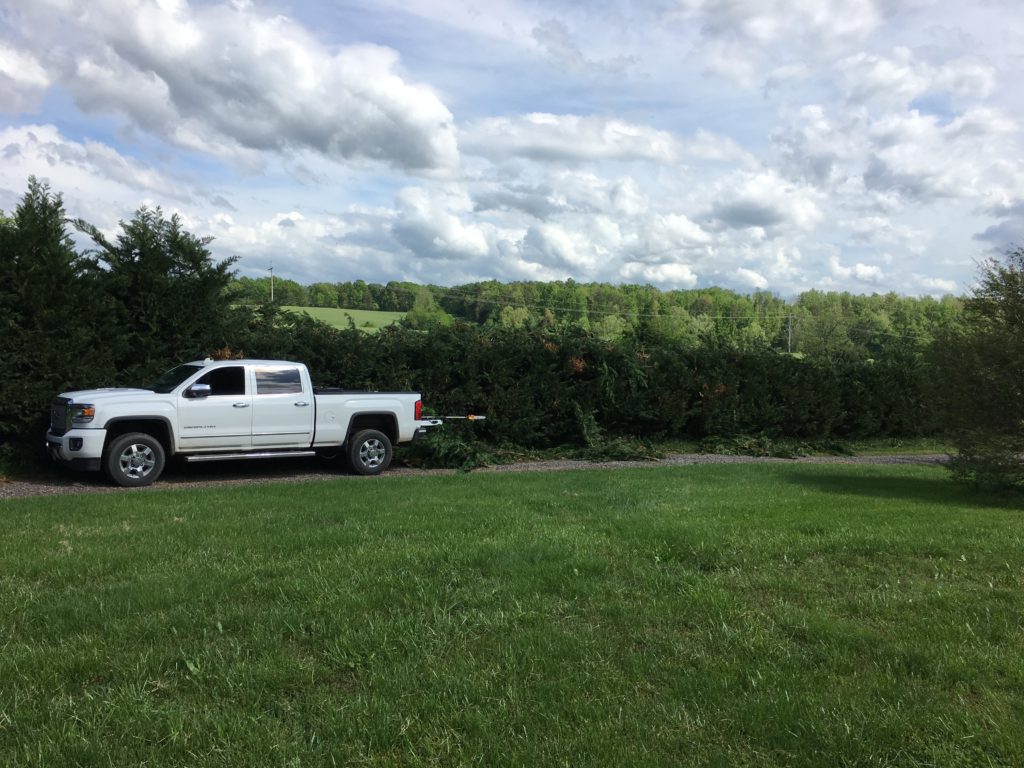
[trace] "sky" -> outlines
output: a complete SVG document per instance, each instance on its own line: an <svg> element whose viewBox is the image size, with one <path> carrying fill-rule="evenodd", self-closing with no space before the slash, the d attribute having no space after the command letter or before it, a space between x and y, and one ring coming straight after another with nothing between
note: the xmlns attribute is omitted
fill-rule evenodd
<svg viewBox="0 0 1024 768"><path fill-rule="evenodd" d="M1024 242L1024 4L1019 0L490 0L486 3L449 0L231 0L5 0L0 6L0 210L12 211L33 174L62 194L67 212L112 233L143 204L179 215L190 232L207 237L215 258L238 257L237 274L316 282L406 280L450 286L485 279L647 283L669 290L719 286L745 293L764 289L788 298L810 289L934 296L964 293L976 279L979 262Z"/></svg>

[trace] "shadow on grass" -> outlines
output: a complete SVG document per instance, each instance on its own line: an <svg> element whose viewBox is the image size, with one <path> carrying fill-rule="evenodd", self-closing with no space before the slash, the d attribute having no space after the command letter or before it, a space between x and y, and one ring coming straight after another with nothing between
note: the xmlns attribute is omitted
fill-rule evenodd
<svg viewBox="0 0 1024 768"><path fill-rule="evenodd" d="M845 495L857 495L890 500L912 500L940 506L979 506L1005 509L1024 510L1024 494L1009 491L1004 493L975 489L955 482L946 474L930 477L913 477L885 476L836 472L815 472L807 470L798 470L788 475L792 482L821 492Z"/></svg>

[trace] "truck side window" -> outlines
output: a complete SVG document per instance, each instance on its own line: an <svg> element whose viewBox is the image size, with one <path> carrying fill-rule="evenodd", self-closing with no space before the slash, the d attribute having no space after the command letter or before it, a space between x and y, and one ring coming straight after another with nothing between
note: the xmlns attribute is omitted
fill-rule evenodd
<svg viewBox="0 0 1024 768"><path fill-rule="evenodd" d="M256 381L257 395L295 394L303 392L299 368L276 368L272 369L256 369Z"/></svg>
<svg viewBox="0 0 1024 768"><path fill-rule="evenodd" d="M245 368L241 366L234 366L214 369L198 379L196 383L209 384L211 388L211 396L237 396L245 394Z"/></svg>

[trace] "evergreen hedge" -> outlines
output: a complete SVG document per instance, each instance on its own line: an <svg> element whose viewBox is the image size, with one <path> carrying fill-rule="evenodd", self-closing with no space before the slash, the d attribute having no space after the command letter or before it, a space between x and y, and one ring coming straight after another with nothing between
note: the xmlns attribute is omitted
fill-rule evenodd
<svg viewBox="0 0 1024 768"><path fill-rule="evenodd" d="M427 403L437 414L485 413L489 418L478 430L488 441L534 447L591 443L597 436L698 439L753 434L805 440L922 435L936 429L922 392L926 371L919 357L907 354L870 360L854 359L827 362L772 352L709 347L689 347L676 340L631 335L615 341L606 341L576 327L534 330L457 323L420 332L395 326L371 336L354 329L337 330L300 316L267 336L267 328L254 327L245 354L299 359L309 363L316 385L363 389L421 390Z"/></svg>

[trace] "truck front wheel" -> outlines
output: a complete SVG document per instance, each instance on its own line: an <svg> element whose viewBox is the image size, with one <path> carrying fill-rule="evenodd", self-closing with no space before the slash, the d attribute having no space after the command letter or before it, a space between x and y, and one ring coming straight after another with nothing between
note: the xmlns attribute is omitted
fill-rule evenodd
<svg viewBox="0 0 1024 768"><path fill-rule="evenodd" d="M165 452L160 442L150 435L143 433L129 433L113 439L107 446L103 460L103 468L107 476L116 484L125 487L139 487L151 484L161 475L165 465Z"/></svg>
<svg viewBox="0 0 1024 768"><path fill-rule="evenodd" d="M351 439L348 448L348 456L350 464L354 472L361 475L376 475L381 473L389 466L392 459L393 451L389 438L382 432L371 429L358 431Z"/></svg>

